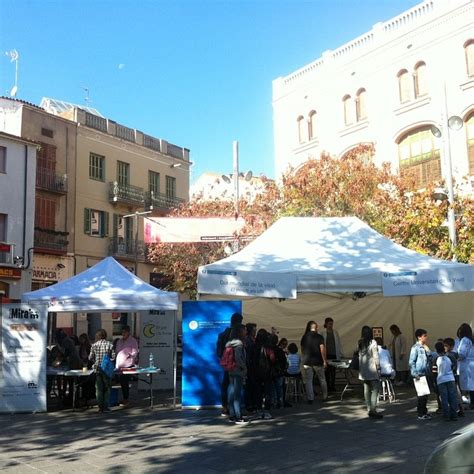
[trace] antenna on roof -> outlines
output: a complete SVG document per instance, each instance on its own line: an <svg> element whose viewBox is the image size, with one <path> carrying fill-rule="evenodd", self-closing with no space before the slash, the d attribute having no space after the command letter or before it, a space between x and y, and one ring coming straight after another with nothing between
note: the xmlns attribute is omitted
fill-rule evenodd
<svg viewBox="0 0 474 474"><path fill-rule="evenodd" d="M10 92L10 96L12 97L16 97L18 89L18 67L19 55L16 49L11 50L5 53L9 58L10 56L10 62L15 62L15 82Z"/></svg>

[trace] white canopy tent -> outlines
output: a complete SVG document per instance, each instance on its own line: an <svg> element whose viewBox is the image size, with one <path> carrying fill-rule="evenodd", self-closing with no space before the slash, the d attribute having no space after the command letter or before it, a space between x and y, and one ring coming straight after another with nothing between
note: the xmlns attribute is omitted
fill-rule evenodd
<svg viewBox="0 0 474 474"><path fill-rule="evenodd" d="M263 234L241 251L220 261L201 267L198 274L198 292L206 299L243 297L246 321L265 327L275 326L280 329L281 335L297 341L301 337L306 321L314 318L321 326L326 315L333 317L344 343L354 345L363 324L385 327L385 341L390 340L388 329L391 324L398 324L406 334L412 334L414 326L424 327L434 336L452 336L461 322L472 322L474 305L474 266L435 259L407 249L382 236L355 217L333 218L287 217L279 220Z"/></svg>
<svg viewBox="0 0 474 474"><path fill-rule="evenodd" d="M69 279L42 289L24 294L21 301L32 306L42 304L48 305L48 312L131 312L152 310L175 311L174 322L173 350L174 380L174 399L176 404L176 371L177 367L176 350L176 322L179 297L177 293L162 291L146 283L129 271L112 257L107 257L92 267Z"/></svg>
<svg viewBox="0 0 474 474"><path fill-rule="evenodd" d="M129 271L112 257L107 257L92 267L69 279L36 291L25 293L22 298L22 302L30 304L49 304L49 312L93 312L136 311L153 309L166 310L177 310L179 301L177 293L162 291L146 283Z"/></svg>

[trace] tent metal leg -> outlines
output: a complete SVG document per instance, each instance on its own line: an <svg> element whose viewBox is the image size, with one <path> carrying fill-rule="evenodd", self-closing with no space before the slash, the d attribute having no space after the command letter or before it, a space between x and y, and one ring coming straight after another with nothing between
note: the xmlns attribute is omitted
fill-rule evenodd
<svg viewBox="0 0 474 474"><path fill-rule="evenodd" d="M411 314L412 332L412 337L414 340L415 328L415 324L414 311L413 296L410 296L410 308Z"/></svg>
<svg viewBox="0 0 474 474"><path fill-rule="evenodd" d="M174 319L173 342L173 408L176 409L177 386L177 312L175 309Z"/></svg>

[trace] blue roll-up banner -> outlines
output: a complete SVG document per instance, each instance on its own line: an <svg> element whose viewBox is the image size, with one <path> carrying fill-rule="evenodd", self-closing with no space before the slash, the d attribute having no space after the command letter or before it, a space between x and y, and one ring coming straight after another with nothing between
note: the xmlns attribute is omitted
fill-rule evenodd
<svg viewBox="0 0 474 474"><path fill-rule="evenodd" d="M221 399L220 388L223 375L216 352L217 335L230 325L232 313L242 313L242 301L189 301L182 304L183 313L182 320L183 346L182 375L182 408L217 407L221 406Z"/></svg>

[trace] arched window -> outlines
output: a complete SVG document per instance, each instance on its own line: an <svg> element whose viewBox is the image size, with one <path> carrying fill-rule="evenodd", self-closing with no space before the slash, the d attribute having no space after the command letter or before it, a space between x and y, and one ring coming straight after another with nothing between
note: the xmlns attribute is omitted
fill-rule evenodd
<svg viewBox="0 0 474 474"><path fill-rule="evenodd" d="M466 129L468 155L469 165L469 174L474 177L474 112L472 112L465 121Z"/></svg>
<svg viewBox="0 0 474 474"><path fill-rule="evenodd" d="M356 99L356 118L358 122L367 118L366 101L366 90L362 88L357 92Z"/></svg>
<svg viewBox="0 0 474 474"><path fill-rule="evenodd" d="M352 115L352 111L351 96L347 95L343 97L344 115L344 121L345 125L349 125L353 123Z"/></svg>
<svg viewBox="0 0 474 474"><path fill-rule="evenodd" d="M417 98L424 95L428 94L427 73L426 64L423 62L419 62L415 67L415 95Z"/></svg>
<svg viewBox="0 0 474 474"><path fill-rule="evenodd" d="M411 80L410 75L406 69L399 71L398 76L399 91L400 103L403 103L409 101L411 97Z"/></svg>
<svg viewBox="0 0 474 474"><path fill-rule="evenodd" d="M466 42L464 46L465 52L466 62L467 74L470 78L474 76L474 39L471 39Z"/></svg>
<svg viewBox="0 0 474 474"><path fill-rule="evenodd" d="M441 172L440 151L438 147L438 141L432 134L429 126L425 126L411 131L403 136L399 141L398 146L400 170L402 174L408 173L413 175L415 179L417 188L422 188L431 183L441 180Z"/></svg>
<svg viewBox="0 0 474 474"><path fill-rule="evenodd" d="M298 141L300 144L304 142L305 140L304 127L305 121L303 116L299 116L297 119L298 139Z"/></svg>
<svg viewBox="0 0 474 474"><path fill-rule="evenodd" d="M317 130L316 129L316 111L312 110L309 114L308 121L308 134L309 140L315 139Z"/></svg>

